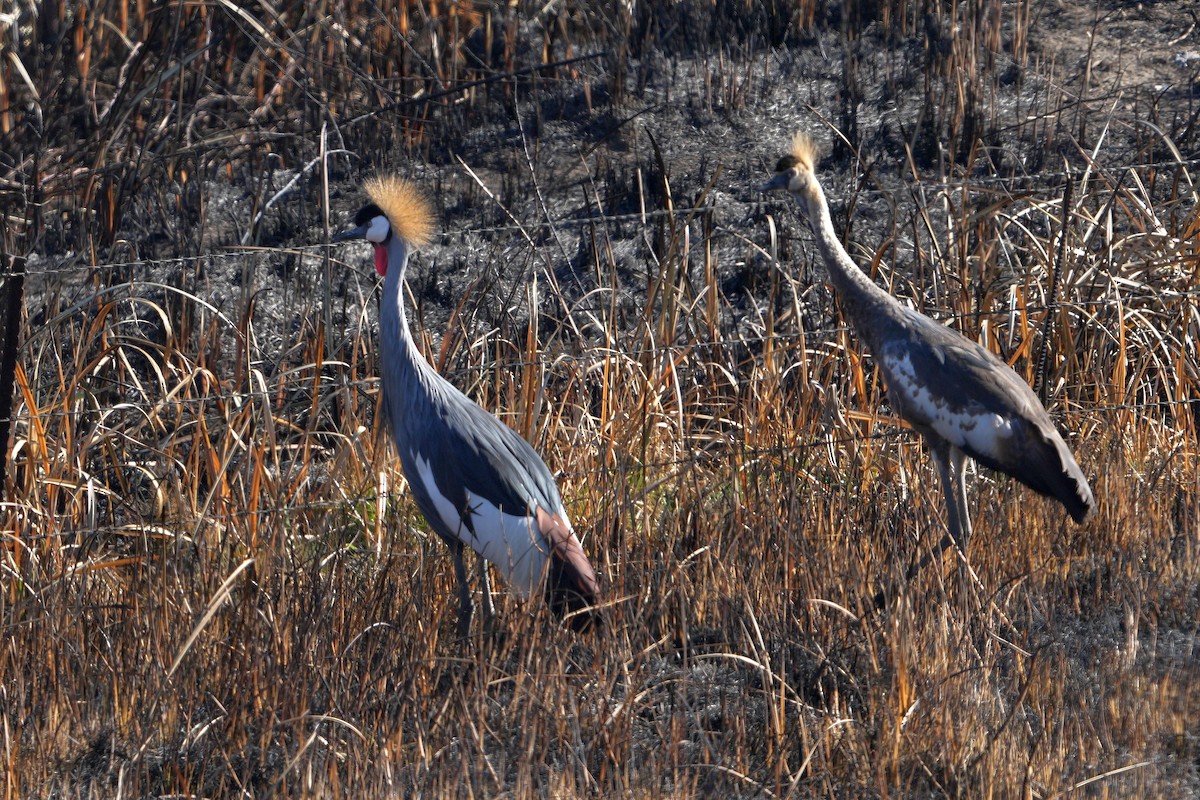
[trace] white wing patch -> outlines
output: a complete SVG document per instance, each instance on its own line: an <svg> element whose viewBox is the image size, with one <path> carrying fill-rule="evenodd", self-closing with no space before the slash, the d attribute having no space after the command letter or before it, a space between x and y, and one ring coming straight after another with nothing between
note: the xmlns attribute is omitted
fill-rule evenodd
<svg viewBox="0 0 1200 800"><path fill-rule="evenodd" d="M428 460L418 457L415 461L419 479L432 499L442 522L465 543L498 568L510 585L523 596L529 597L541 584L549 559L549 546L537 528L534 514L516 515L505 513L487 500L467 492L467 501L472 513L471 520L474 533L463 522L458 510L448 498L441 494L434 479Z"/></svg>
<svg viewBox="0 0 1200 800"><path fill-rule="evenodd" d="M429 495L432 499L441 521L450 531L459 532L462 525L460 514L449 499L439 492L428 461L418 456L415 462L419 479Z"/></svg>
<svg viewBox="0 0 1200 800"><path fill-rule="evenodd" d="M888 390L899 400L900 410L905 417L910 415L959 449L969 449L990 457L1001 458L1005 449L1004 444L1013 437L1014 433L1011 421L996 413L981 409L977 411L952 409L943 394L953 392L954 386L937 386L937 395L931 389L928 381L918 376L908 352L898 356L893 352L882 355L881 362L890 384Z"/></svg>

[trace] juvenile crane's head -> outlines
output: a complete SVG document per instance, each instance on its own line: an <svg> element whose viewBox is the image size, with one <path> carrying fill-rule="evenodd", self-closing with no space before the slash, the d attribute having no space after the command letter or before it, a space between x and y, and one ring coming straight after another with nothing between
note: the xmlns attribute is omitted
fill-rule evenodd
<svg viewBox="0 0 1200 800"><path fill-rule="evenodd" d="M775 176L759 188L764 192L785 188L797 201L807 214L810 207L810 199L814 198L819 188L814 176L814 169L817 152L815 143L807 134L800 132L793 137L791 151L779 159L775 167Z"/></svg>
<svg viewBox="0 0 1200 800"><path fill-rule="evenodd" d="M334 243L355 239L365 239L373 244L376 270L380 276L387 276L389 264L396 264L402 269L411 248L423 245L430 239L433 228L433 215L428 202L420 191L409 181L395 176L376 176L363 185L370 202L358 211L354 220L355 227L336 234L332 239Z"/></svg>

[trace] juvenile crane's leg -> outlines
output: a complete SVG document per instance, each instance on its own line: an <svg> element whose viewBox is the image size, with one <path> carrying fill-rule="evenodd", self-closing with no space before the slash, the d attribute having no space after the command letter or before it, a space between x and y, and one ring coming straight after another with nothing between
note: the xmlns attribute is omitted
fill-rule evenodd
<svg viewBox="0 0 1200 800"><path fill-rule="evenodd" d="M937 558L951 543L956 545L965 558L966 541L963 534L962 513L965 503L960 501L958 490L965 487L963 476L961 452L942 439L931 443L941 480L947 509L947 520L951 542L943 538L931 556Z"/></svg>
<svg viewBox="0 0 1200 800"><path fill-rule="evenodd" d="M955 546L959 553L960 577L965 585L968 578L977 584L979 580L965 558L971 532L971 524L966 502L965 467L965 453L939 437L927 434L926 439L940 476L947 510L947 522L948 530L935 547L906 572L905 583L910 582L930 563L939 558L950 546ZM875 610L881 610L888 599L888 590L881 590L872 598Z"/></svg>
<svg viewBox="0 0 1200 800"><path fill-rule="evenodd" d="M965 557L972 533L972 525L967 503L965 453L956 447L950 446L949 451L949 462L951 473L956 479L956 497L958 505L958 517L960 533L959 546Z"/></svg>
<svg viewBox="0 0 1200 800"><path fill-rule="evenodd" d="M968 586L973 585L982 588L981 582L971 566L967 556L968 546L972 531L971 521L966 498L966 490L965 453L957 448L944 442L942 456L938 459L947 503L950 536L958 552L959 580L965 597ZM939 544L935 555L940 555L950 544L946 536Z"/></svg>
<svg viewBox="0 0 1200 800"><path fill-rule="evenodd" d="M466 569L463 558L464 544L460 541L456 541L451 545L455 574L457 579L460 605L458 631L460 637L466 638L469 634L472 611L472 603Z"/></svg>
<svg viewBox="0 0 1200 800"><path fill-rule="evenodd" d="M918 562L906 575L906 580L911 580L932 561L938 558L952 545L956 544L965 557L967 540L970 535L970 522L965 510L965 473L963 469L964 454L944 441L930 436L927 441L940 475L947 512L948 531L933 549ZM965 537L962 521L965 520Z"/></svg>
<svg viewBox="0 0 1200 800"><path fill-rule="evenodd" d="M952 465L956 465L956 474L961 475L961 464L962 454L939 437L927 434L925 438L938 469L941 479L948 517L947 521L949 530L934 547L905 573L904 583L910 582L930 563L940 557L944 551L960 540L961 533L959 526L960 509L953 490L959 481L951 476ZM876 610L881 610L888 599L889 591L885 589L878 592L873 599L873 605ZM954 454L958 453L956 462Z"/></svg>

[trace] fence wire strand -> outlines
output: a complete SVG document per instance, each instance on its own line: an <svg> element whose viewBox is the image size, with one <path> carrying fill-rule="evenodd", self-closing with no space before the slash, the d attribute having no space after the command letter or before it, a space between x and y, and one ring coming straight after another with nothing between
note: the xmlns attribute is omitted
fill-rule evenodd
<svg viewBox="0 0 1200 800"><path fill-rule="evenodd" d="M458 228L445 231L441 234L447 240L503 234L518 234L558 228L580 228L637 223L671 217L682 220L704 213L727 211L747 212L770 207L775 202L764 199L742 200L727 198L697 206L685 205L669 208L619 214L602 214L552 220L540 219L511 224ZM331 246L328 242L275 248L230 246L226 252L212 252L184 256L91 264L74 263L78 257L74 255L56 266L25 268L26 276L60 275L89 271L131 270L151 266L162 267L189 264L202 260L240 259L260 255L321 255ZM913 184L954 193L977 188L994 188L1014 192L1034 186L1047 190L1060 190L1073 175L1064 169L1027 176L973 176L959 184L948 181ZM1109 172L1141 171L1174 168L1194 169L1200 167L1200 157L1189 159L1140 162L1112 167ZM880 189L855 190L855 196L861 198L881 198L893 196L896 192Z"/></svg>
<svg viewBox="0 0 1200 800"><path fill-rule="evenodd" d="M633 471L686 471L718 462L748 464L764 459L787 459L817 448L856 446L868 441L912 438L912 430L896 424L884 431L856 434L843 431L775 447L744 447L731 435L701 428L681 442L695 451L679 458L594 467L586 471L564 471L558 476L565 481L617 476ZM288 402L276 403L277 396L317 390L326 398L345 391L368 392L378 387L378 378L344 379L335 374L313 372L318 364L290 368L285 375L272 375L275 384L267 391L224 391L191 397L122 401L116 409L75 411L53 410L14 414L6 421L20 425L71 417L103 415L110 410L139 410L148 416L165 411L175 413L218 403L251 404L266 398L269 411L286 410ZM849 332L844 325L754 336L738 334L726 339L670 343L621 351L594 349L581 356L543 356L457 368L448 375L453 381L474 380L495 371L537 368L553 375L565 359L586 366L614 358L634 360L722 348L747 348L749 357L771 345L787 351L804 343L812 353L814 342L827 342ZM328 242L276 248L231 247L226 250L185 256L87 264L74 256L49 265L46 256L24 270L25 277L45 280L99 274L160 272L205 262L293 257L312 260L328 255ZM745 216L774 209L766 200L724 199L718 202L619 214L602 214L448 230L441 235L446 242L476 237L496 237L548 230L643 224L669 218L685 221L701 214L721 213ZM1067 170L1030 176L978 178L920 184L948 194L995 188L1010 192L1053 186L1071 178ZM1083 406L1066 403L1052 411L1057 416L1100 416L1130 411L1140 414L1153 409L1197 409L1200 399L1184 398ZM963 322L1051 313L1044 304L962 312L926 307L926 311L942 321ZM311 511L338 511L370 497L348 497L335 500L215 514L221 519ZM82 532L92 535L163 533L178 537L178 531L166 530L177 521L166 520L62 530L54 535ZM1190 301L1200 296L1200 288L1149 287L1133 280L1132 289L1146 288L1145 301L1160 304L1167 299ZM1193 169L1200 166L1200 158L1130 164L1106 170L1109 174L1131 170ZM1109 297L1062 301L1058 306L1085 317L1114 305ZM204 422L212 426L229 422L233 412L189 417L188 423ZM135 383L121 384L104 376L110 390L147 393ZM707 449L699 444L705 434L724 437L722 446ZM856 190L856 197L882 197L895 194L882 189ZM738 230L717 225L709 236L735 236ZM328 433L297 428L291 433L306 437ZM1144 259L1137 263L1142 271L1159 265L1156 260ZM83 313L95 297L82 300L75 313ZM286 353L295 342L285 342L280 352ZM1178 241L1164 232L1160 238L1170 242ZM19 504L3 504L20 514ZM83 483L63 489L85 490ZM138 297L131 281L129 297ZM182 520L183 525L199 524L197 520ZM146 450L155 451L155 444L147 441ZM880 415L876 420L887 425L889 419Z"/></svg>

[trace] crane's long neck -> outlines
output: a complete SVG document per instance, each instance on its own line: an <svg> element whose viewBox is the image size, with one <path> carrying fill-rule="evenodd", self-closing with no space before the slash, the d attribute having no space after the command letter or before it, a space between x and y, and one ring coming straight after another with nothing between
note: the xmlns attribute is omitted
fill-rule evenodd
<svg viewBox="0 0 1200 800"><path fill-rule="evenodd" d="M804 198L809 219L819 248L829 271L831 280L840 297L843 309L860 335L870 339L869 331L878 327L870 323L873 317L890 316L901 308L898 302L886 291L874 283L852 260L842 245L832 222L827 201L820 185L813 176ZM876 343L869 341L873 348Z"/></svg>
<svg viewBox="0 0 1200 800"><path fill-rule="evenodd" d="M393 416L393 426L399 422L397 415L403 412L403 404L428 393L416 391L417 387L430 384L435 373L418 350L412 337L404 307L404 279L408 258L408 248L405 241L394 235L387 245L387 271L384 278L380 309L380 334L381 374L385 399Z"/></svg>

